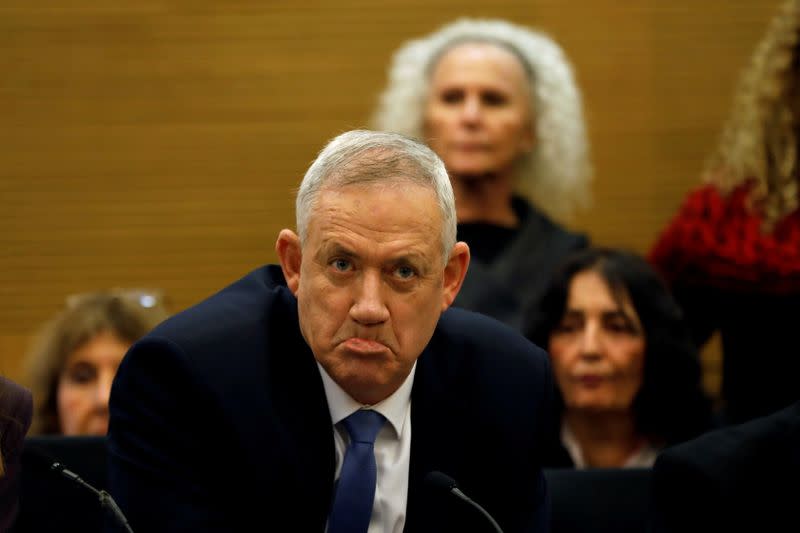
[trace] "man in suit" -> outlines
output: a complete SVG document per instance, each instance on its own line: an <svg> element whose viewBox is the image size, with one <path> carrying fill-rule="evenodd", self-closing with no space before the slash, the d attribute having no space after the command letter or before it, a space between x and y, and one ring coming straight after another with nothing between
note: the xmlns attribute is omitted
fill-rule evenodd
<svg viewBox="0 0 800 533"><path fill-rule="evenodd" d="M499 322L464 310L448 309L460 289L470 260L467 244L457 241L453 193L442 161L424 145L395 134L355 131L340 135L326 146L305 175L297 196L297 232L281 230L275 246L281 266L263 266L204 301L168 320L131 348L119 370L111 393L109 439L111 492L137 531L244 531L273 529L322 532L493 531L480 513L445 490L436 490L424 480L431 471L445 472L507 531L547 531L547 493L541 470L541 444L551 406L552 381L545 353Z"/></svg>
<svg viewBox="0 0 800 533"><path fill-rule="evenodd" d="M799 499L797 480L800 475L800 401L778 412L746 423L713 431L686 443L665 450L656 461L653 472L653 533L731 531L798 532L797 507Z"/></svg>

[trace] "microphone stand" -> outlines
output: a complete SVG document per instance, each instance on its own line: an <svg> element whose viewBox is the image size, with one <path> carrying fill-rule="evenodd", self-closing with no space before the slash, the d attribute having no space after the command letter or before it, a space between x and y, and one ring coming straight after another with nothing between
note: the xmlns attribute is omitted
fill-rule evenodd
<svg viewBox="0 0 800 533"><path fill-rule="evenodd" d="M450 490L451 493L464 501L472 506L476 509L490 522L497 533L503 533L503 531L499 525L491 515L481 506L465 494L457 487L452 487Z"/></svg>
<svg viewBox="0 0 800 533"><path fill-rule="evenodd" d="M451 494L457 497L478 511L489 521L497 533L503 533L503 531L496 521L485 509L459 489L455 480L442 472L436 471L432 471L425 477L425 482L433 487Z"/></svg>
<svg viewBox="0 0 800 533"><path fill-rule="evenodd" d="M77 474L67 469L60 462L55 462L49 467L54 471L69 479L85 489L91 492L97 496L102 507L112 514L116 520L124 529L128 533L134 533L123 513L116 503L111 495L106 490L98 490L86 482Z"/></svg>

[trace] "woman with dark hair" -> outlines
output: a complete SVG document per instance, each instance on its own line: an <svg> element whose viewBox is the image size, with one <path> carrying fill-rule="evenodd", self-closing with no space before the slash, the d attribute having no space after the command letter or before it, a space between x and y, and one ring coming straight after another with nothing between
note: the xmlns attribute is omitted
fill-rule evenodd
<svg viewBox="0 0 800 533"><path fill-rule="evenodd" d="M627 252L610 249L592 248L574 255L566 261L551 282L536 316L531 317L527 331L529 338L549 350L560 400L548 460L550 467L650 467L661 447L694 437L710 427L710 404L700 386L700 369L697 355L679 309L660 278L642 258Z"/></svg>

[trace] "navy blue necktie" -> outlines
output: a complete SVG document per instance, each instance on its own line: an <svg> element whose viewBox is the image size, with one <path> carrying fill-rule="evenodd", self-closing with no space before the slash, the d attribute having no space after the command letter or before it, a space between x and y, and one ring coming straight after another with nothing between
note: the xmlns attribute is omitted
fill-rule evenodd
<svg viewBox="0 0 800 533"><path fill-rule="evenodd" d="M328 523L328 533L367 533L372 512L376 483L377 470L374 452L374 443L377 435L386 419L376 411L360 409L342 421L350 436L350 442L346 450Z"/></svg>

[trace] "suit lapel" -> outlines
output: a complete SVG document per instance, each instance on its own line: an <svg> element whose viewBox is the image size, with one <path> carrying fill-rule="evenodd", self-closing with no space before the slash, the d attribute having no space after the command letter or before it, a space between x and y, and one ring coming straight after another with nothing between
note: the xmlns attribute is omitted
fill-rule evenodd
<svg viewBox="0 0 800 533"><path fill-rule="evenodd" d="M438 470L450 475L455 475L458 462L458 423L452 403L456 391L447 386L453 369L452 362L435 350L436 336L418 359L414 383L412 390L411 419L412 434L406 523L404 532L424 531L432 524L431 509L439 508L436 503L442 495L430 491L425 482L425 478L431 471Z"/></svg>
<svg viewBox="0 0 800 533"><path fill-rule="evenodd" d="M335 451L331 418L321 378L313 354L301 335L296 317L283 323L285 335L293 342L271 348L272 367L270 380L274 396L275 413L279 420L281 447L280 457L288 457L287 464L279 466L286 469L288 485L280 489L286 493L281 499L301 502L301 515L297 517L297 524L308 524L308 528L323 531L331 504L335 464Z"/></svg>

